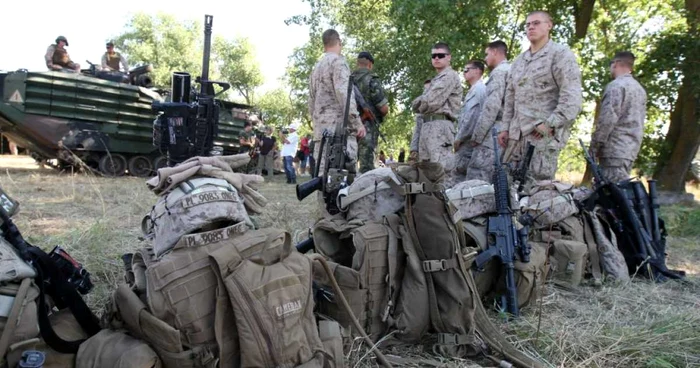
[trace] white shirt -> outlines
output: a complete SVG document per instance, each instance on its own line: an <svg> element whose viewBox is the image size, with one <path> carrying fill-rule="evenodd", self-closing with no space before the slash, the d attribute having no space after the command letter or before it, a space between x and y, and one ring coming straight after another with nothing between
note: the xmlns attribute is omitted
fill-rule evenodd
<svg viewBox="0 0 700 368"><path fill-rule="evenodd" d="M296 155L299 138L298 134L295 132L291 132L286 138L289 143L283 144L283 147L281 151L281 157L290 156L294 157Z"/></svg>

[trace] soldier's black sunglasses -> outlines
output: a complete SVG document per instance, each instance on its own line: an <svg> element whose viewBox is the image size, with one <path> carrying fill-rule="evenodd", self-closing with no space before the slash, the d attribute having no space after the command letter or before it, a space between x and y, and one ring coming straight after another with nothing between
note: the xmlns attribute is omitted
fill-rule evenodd
<svg viewBox="0 0 700 368"><path fill-rule="evenodd" d="M437 57L437 58L441 59L445 58L446 55L450 55L447 53L433 53L432 55L431 53L431 58L434 59Z"/></svg>

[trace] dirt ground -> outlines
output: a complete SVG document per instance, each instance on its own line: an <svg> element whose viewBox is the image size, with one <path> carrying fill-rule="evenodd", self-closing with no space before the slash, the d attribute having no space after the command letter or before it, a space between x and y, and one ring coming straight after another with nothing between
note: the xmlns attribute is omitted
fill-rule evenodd
<svg viewBox="0 0 700 368"><path fill-rule="evenodd" d="M700 367L700 228L692 222L699 210L685 207L681 208L670 207L662 209L670 232L668 266L685 270L691 283L652 284L639 280L621 286L582 287L572 292L548 285L540 304L524 308L522 318L512 322L502 322L494 312L493 319L516 345L548 362L553 367ZM0 186L20 203L20 211L14 218L20 230L30 242L48 251L55 245L61 245L87 268L96 287L85 299L98 315L111 292L122 279L123 266L120 256L146 244L141 238L141 220L155 202L156 196L147 189L144 178L106 178L84 173L60 173L52 169L39 169L28 156L0 156ZM294 185L285 184L284 175L276 175L272 181L263 184L260 191L269 201L264 214L256 218L258 225L285 228L297 240L304 239L314 217L314 201L311 196L302 202L296 201ZM429 366L472 367L477 365L461 360L443 360L417 349L386 351L407 358L405 366ZM377 366L358 349L349 355L355 366Z"/></svg>

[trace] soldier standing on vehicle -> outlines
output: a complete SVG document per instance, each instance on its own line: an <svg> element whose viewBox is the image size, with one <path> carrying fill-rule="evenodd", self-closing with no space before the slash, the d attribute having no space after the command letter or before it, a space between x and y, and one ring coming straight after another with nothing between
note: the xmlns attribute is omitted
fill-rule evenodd
<svg viewBox="0 0 700 368"><path fill-rule="evenodd" d="M467 167L472 155L473 149L473 133L479 119L486 96L486 87L482 80L483 73L485 68L483 63L478 60L472 60L468 62L463 71L464 77L470 86L470 88L464 99L458 120L457 134L454 142L455 158L455 167L451 174L451 184L453 185L466 180L467 171Z"/></svg>
<svg viewBox="0 0 700 368"><path fill-rule="evenodd" d="M316 64L310 76L308 108L312 119L313 131L314 158L320 175L324 174L325 166L325 157L328 151L328 145L324 146L323 153L320 149L320 145L325 129L333 134L338 124L343 124L349 78L351 74L350 69L345 59L341 54L342 46L339 34L335 29L329 29L323 32L322 38L324 49L324 53L322 57ZM347 151L350 159L357 160L357 140L363 138L366 132L358 114L354 95L350 95L349 122L347 128ZM318 198L324 217L327 215L323 194L319 190Z"/></svg>
<svg viewBox="0 0 700 368"><path fill-rule="evenodd" d="M635 57L630 51L622 51L616 53L610 64L610 73L614 80L607 85L604 91L597 120L595 121L591 144L592 155L599 160L599 164L606 178L614 182L619 182L629 178L632 165L636 159L641 146L645 120L647 95L645 90L635 79L631 74L634 66Z"/></svg>
<svg viewBox="0 0 700 368"><path fill-rule="evenodd" d="M490 43L486 48L486 54L485 61L490 71L486 87L486 96L478 122L472 135L472 140L470 144L475 147L468 165L466 179L471 180L477 179L491 182L494 168L494 147L490 132L492 127L501 123L503 103L510 69L510 65L507 60L507 45L501 40Z"/></svg>
<svg viewBox="0 0 700 368"><path fill-rule="evenodd" d="M118 52L114 51L114 43L110 41L106 45L107 50L103 56L102 55L101 66L103 70L120 71L120 63L123 68L123 73L128 74L129 70L128 65L126 58Z"/></svg>
<svg viewBox="0 0 700 368"><path fill-rule="evenodd" d="M78 73L80 70L80 64L76 63L71 60L65 47L68 46L68 42L65 36L60 36L55 39L55 44L50 45L47 49L45 56L45 61L47 66L50 71L61 71Z"/></svg>
<svg viewBox="0 0 700 368"><path fill-rule="evenodd" d="M527 186L534 180L553 180L557 169L559 153L568 140L571 127L582 106L581 71L574 54L567 46L552 41L549 36L553 25L550 15L543 11L536 11L528 14L525 25L528 39L531 43L530 48L518 56L511 67L508 85L506 91L502 125L499 136L499 145L507 147L503 160L517 164L524 156L528 141L536 147L528 172Z"/></svg>
<svg viewBox="0 0 700 368"><path fill-rule="evenodd" d="M454 123L457 119L458 113L460 107L463 90L459 77L450 65L451 58L449 46L445 43L439 42L432 47L431 54L432 64L438 74L432 79L430 85L421 96L412 101L412 111L422 115L422 126L420 130L418 157L420 161L440 162L447 172L453 169L452 146L454 141L455 131Z"/></svg>
<svg viewBox="0 0 700 368"><path fill-rule="evenodd" d="M359 172L362 173L369 171L375 168L374 163L376 159L376 151L379 135L379 124L383 121L383 117L389 112L388 101L378 76L372 71L374 62L372 55L366 51L358 53L357 62L357 67L353 72L354 81L365 100L369 106L370 111L377 121L372 123L371 118L364 116L361 117L365 126L366 134L365 138L358 142L358 157L360 164Z"/></svg>

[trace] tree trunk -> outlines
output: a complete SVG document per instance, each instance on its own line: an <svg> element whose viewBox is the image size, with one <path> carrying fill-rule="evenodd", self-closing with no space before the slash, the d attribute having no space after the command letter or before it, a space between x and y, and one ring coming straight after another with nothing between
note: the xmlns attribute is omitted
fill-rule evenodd
<svg viewBox="0 0 700 368"><path fill-rule="evenodd" d="M664 152L657 161L657 167L654 173L654 178L658 180L659 189L670 192L685 193L685 181L687 173L700 144L700 97L694 84L696 74L697 54L693 49L686 57L683 70L684 78L671 114L669 130L664 143ZM687 20L690 34L697 35L700 11L700 0L685 0L685 7L688 12Z"/></svg>
<svg viewBox="0 0 700 368"><path fill-rule="evenodd" d="M579 185L586 186L592 183L593 173L591 166L586 162L586 168L582 179ZM591 133L591 137L596 128L595 123L597 121L600 110L601 98L596 98L596 106L594 112L594 122L593 130Z"/></svg>
<svg viewBox="0 0 700 368"><path fill-rule="evenodd" d="M591 21L595 3L595 0L581 0L580 5L577 1L574 6L575 10L575 37L579 40L585 38L587 34L588 27Z"/></svg>
<svg viewBox="0 0 700 368"><path fill-rule="evenodd" d="M685 182L686 174L700 144L700 123L698 119L698 108L700 104L697 97L693 95L691 87L685 78L671 115L669 131L664 144L670 151L666 159L659 163L657 169L654 174L654 178L658 180L659 189L679 193L685 193Z"/></svg>

